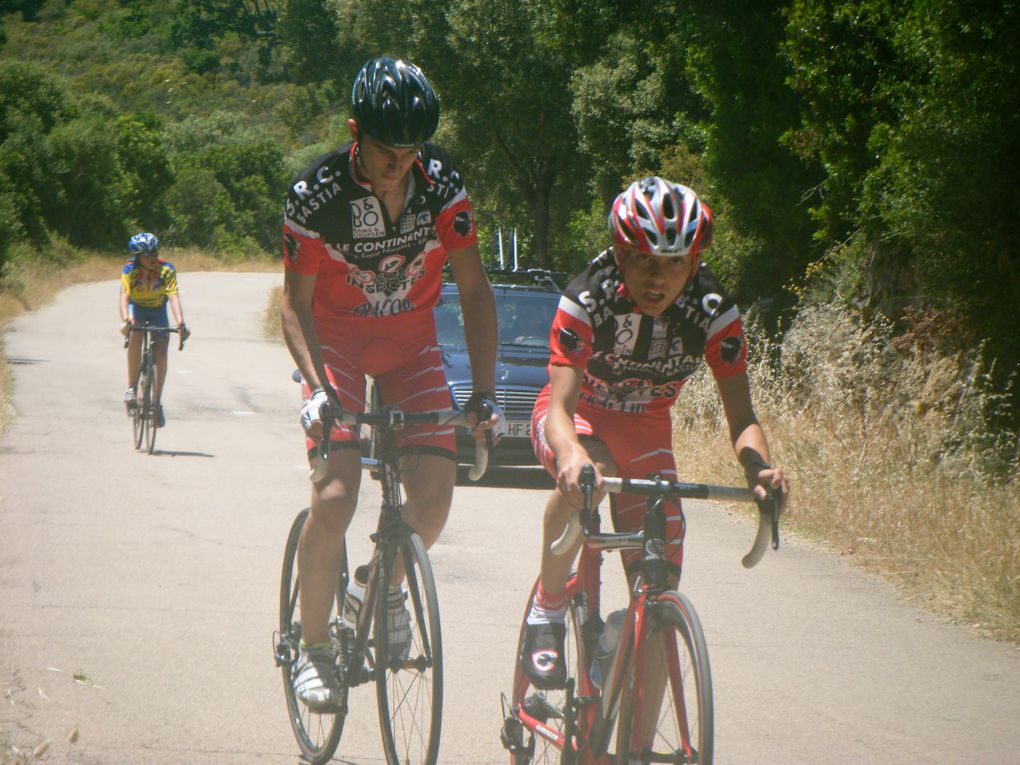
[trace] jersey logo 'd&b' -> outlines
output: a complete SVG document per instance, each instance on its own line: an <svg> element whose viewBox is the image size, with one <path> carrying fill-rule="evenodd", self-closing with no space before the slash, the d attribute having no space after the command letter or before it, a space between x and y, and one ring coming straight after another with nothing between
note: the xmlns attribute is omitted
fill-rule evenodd
<svg viewBox="0 0 1020 765"><path fill-rule="evenodd" d="M358 238L365 238L382 237L386 235L386 231L381 207L378 199L373 196L367 196L350 202L352 221L352 234Z"/></svg>

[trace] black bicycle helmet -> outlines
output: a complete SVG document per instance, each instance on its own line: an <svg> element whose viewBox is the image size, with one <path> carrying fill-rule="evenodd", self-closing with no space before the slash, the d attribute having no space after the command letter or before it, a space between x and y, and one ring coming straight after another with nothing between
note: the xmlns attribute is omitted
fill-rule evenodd
<svg viewBox="0 0 1020 765"><path fill-rule="evenodd" d="M351 99L353 116L361 130L374 139L388 146L405 147L420 145L434 134L439 122L439 100L432 86L417 66L404 60L381 57L367 61L359 72L353 85Z"/></svg>

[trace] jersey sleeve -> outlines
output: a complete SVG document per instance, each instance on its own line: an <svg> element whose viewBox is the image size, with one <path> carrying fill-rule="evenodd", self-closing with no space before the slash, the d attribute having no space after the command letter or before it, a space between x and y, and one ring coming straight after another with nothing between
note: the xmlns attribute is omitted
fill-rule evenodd
<svg viewBox="0 0 1020 765"><path fill-rule="evenodd" d="M172 264L164 262L161 264L163 287L163 292L167 297L178 294L178 284L176 270Z"/></svg>
<svg viewBox="0 0 1020 765"><path fill-rule="evenodd" d="M322 238L317 232L302 226L285 214L283 228L283 258L285 267L293 272L306 275L318 273L323 258L328 257Z"/></svg>
<svg viewBox="0 0 1020 765"><path fill-rule="evenodd" d="M133 266L133 262L129 261L122 270L120 280L122 294L123 292L131 296L131 274Z"/></svg>
<svg viewBox="0 0 1020 765"><path fill-rule="evenodd" d="M736 305L730 302L710 324L707 333L704 355L714 377L718 379L746 373L746 346L740 314Z"/></svg>
<svg viewBox="0 0 1020 765"><path fill-rule="evenodd" d="M593 329L590 316L583 306L569 295L562 295L550 331L550 366L570 366L585 369L592 352Z"/></svg>
<svg viewBox="0 0 1020 765"><path fill-rule="evenodd" d="M428 178L435 227L437 238L447 252L459 250L476 243L477 237L475 214L461 177L448 153L434 144L426 144L421 155L421 170Z"/></svg>
<svg viewBox="0 0 1020 765"><path fill-rule="evenodd" d="M461 190L460 194L442 209L435 221L435 226L437 237L447 252L459 250L476 243L477 237L475 218L473 207L465 192Z"/></svg>

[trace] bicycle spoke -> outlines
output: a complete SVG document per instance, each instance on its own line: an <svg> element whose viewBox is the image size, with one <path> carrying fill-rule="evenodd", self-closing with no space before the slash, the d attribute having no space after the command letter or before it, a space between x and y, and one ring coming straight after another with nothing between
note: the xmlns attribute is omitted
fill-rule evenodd
<svg viewBox="0 0 1020 765"><path fill-rule="evenodd" d="M713 740L714 730L711 679L706 643L695 611L687 598L678 592L666 592L649 610L654 621L644 657L644 679L625 698L622 706L618 736L618 763L634 760L641 762L693 763L711 765L713 757Z"/></svg>
<svg viewBox="0 0 1020 765"><path fill-rule="evenodd" d="M297 698L293 686L300 636L300 622L296 619L299 588L297 564L297 549L303 527L308 514L307 508L299 513L293 524L286 544L281 582L279 644L277 648L277 660L281 665L284 690L289 718L297 741L306 761L316 765L321 765L331 758L337 747L342 733L346 715L347 688L342 688L340 708L337 712L325 714L312 711ZM339 640L335 640L338 650L344 650ZM337 614L332 614L331 618L335 624Z"/></svg>
<svg viewBox="0 0 1020 765"><path fill-rule="evenodd" d="M442 651L438 603L432 571L422 542L416 534L412 534L403 541L402 557L406 573L404 585L408 593L405 608L410 607L410 644L405 657L392 657L389 661L383 660L397 649L391 645L388 630L388 604L386 597L381 597L376 611L375 639L379 661L376 676L379 719L387 761L394 765L431 765L437 762L441 723L443 678Z"/></svg>

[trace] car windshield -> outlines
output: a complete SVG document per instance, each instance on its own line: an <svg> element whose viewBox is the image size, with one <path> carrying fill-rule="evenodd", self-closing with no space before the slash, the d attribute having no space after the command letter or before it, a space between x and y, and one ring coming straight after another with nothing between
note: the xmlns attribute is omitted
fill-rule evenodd
<svg viewBox="0 0 1020 765"><path fill-rule="evenodd" d="M559 294L554 292L515 292L496 289L495 296L499 328L499 340L501 345L548 348L549 342L549 332L559 300ZM435 309L435 314L438 342L443 345L464 347L463 319L457 292L444 291Z"/></svg>

